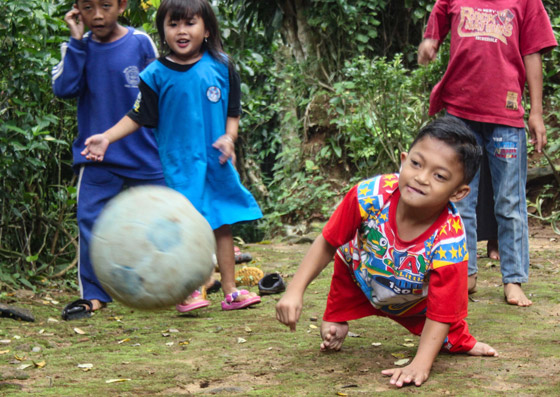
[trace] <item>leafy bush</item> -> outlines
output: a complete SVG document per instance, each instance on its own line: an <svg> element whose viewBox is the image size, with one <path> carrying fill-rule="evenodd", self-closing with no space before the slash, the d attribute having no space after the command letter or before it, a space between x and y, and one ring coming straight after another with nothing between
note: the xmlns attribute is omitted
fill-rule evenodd
<svg viewBox="0 0 560 397"><path fill-rule="evenodd" d="M67 266L76 257L74 248L76 232L72 221L75 200L70 161L69 143L75 129L75 111L72 106L55 99L50 89L50 69L58 62L59 54L58 44L65 33L62 28L63 22L55 17L65 5L56 5L52 2L36 0L1 2L0 10L3 17L0 23L0 46L2 74L0 78L0 113L2 117L0 121L0 282L4 286L31 285Z"/></svg>

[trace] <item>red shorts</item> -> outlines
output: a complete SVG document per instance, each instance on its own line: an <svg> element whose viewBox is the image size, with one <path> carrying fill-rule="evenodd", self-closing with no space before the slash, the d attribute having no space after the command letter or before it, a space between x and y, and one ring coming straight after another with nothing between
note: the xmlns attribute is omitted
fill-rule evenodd
<svg viewBox="0 0 560 397"><path fill-rule="evenodd" d="M405 327L414 335L421 335L425 323L426 317L422 306L415 308L414 312L406 316L393 316L375 308L368 299L352 277L351 271L341 258L335 254L334 271L323 320L331 322L345 322L373 315L390 318ZM463 353L472 349L476 343L476 339L469 333L467 323L463 320L451 323L448 336L443 347L450 352Z"/></svg>

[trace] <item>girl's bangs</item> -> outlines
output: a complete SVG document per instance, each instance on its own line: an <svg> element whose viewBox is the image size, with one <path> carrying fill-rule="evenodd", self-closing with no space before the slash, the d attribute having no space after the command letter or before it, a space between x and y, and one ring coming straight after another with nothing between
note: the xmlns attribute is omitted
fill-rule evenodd
<svg viewBox="0 0 560 397"><path fill-rule="evenodd" d="M189 20L196 16L202 16L202 11L200 8L199 4L193 4L186 6L184 4L178 4L178 2L174 2L174 4L170 5L168 12L169 17L170 15L170 20L176 21L183 20Z"/></svg>

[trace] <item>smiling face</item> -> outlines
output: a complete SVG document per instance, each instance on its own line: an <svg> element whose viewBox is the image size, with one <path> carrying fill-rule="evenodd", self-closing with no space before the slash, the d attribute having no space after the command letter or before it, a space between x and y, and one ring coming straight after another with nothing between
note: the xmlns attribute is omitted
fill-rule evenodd
<svg viewBox="0 0 560 397"><path fill-rule="evenodd" d="M123 28L117 23L119 15L126 9L127 0L78 0L76 7L80 12L81 17L85 25L91 30L93 38L96 41L105 43L114 41L123 36Z"/></svg>
<svg viewBox="0 0 560 397"><path fill-rule="evenodd" d="M199 60L202 56L201 48L204 40L209 34L205 27L203 20L200 16L196 15L188 19L180 19L176 20L172 19L169 13L165 16L164 25L164 32L165 40L172 53L170 56L173 61L182 64L191 64Z"/></svg>
<svg viewBox="0 0 560 397"><path fill-rule="evenodd" d="M415 144L408 153L401 153L401 170L399 180L399 188L402 202L411 208L425 210L426 212L441 211L449 201L459 201L469 193L470 189L464 182L463 166L453 148L444 142L434 138L427 136Z"/></svg>

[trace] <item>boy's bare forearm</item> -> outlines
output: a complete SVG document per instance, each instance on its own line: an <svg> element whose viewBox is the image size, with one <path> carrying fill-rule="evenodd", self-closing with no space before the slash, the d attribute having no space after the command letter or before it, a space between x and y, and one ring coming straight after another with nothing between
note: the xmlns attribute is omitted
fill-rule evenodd
<svg viewBox="0 0 560 397"><path fill-rule="evenodd" d="M523 57L526 73L526 77L529 90L530 102L530 108L528 123L530 137L530 141L535 147L537 152L541 152L544 147L547 143L546 128L544 124L542 99L543 91L543 83L542 58L540 53L533 53Z"/></svg>
<svg viewBox="0 0 560 397"><path fill-rule="evenodd" d="M328 243L321 233L315 240L308 251L290 283L287 288L287 293L296 293L302 295L309 284L316 278L332 259L337 249Z"/></svg>
<svg viewBox="0 0 560 397"><path fill-rule="evenodd" d="M526 71L526 77L529 89L531 109L531 114L538 114L542 115L543 111L542 101L543 83L542 58L540 53L535 53L524 56L523 58Z"/></svg>
<svg viewBox="0 0 560 397"><path fill-rule="evenodd" d="M421 365L430 370L449 332L450 326L449 324L439 322L426 318L426 320L420 340L417 352L413 362L417 361Z"/></svg>
<svg viewBox="0 0 560 397"><path fill-rule="evenodd" d="M410 364L403 368L396 368L383 370L381 374L391 376L390 383L399 387L409 384L414 384L418 387L428 379L434 361L442 347L444 341L449 332L450 325L445 323L436 322L427 318L421 335L418 349L416 355Z"/></svg>

